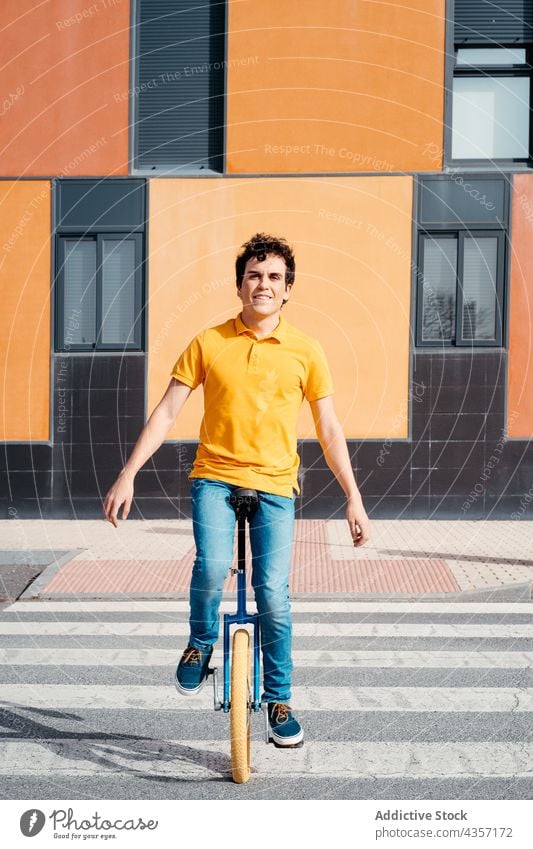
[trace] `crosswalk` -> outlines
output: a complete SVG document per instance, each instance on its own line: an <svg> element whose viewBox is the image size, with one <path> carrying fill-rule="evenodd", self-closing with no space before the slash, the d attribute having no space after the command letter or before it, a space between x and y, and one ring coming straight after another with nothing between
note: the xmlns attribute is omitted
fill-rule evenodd
<svg viewBox="0 0 533 849"><path fill-rule="evenodd" d="M533 774L533 604L524 602L293 601L293 686L291 703L306 732L304 748L284 752L264 743L262 716L253 716L253 779L238 789L230 781L229 716L214 710L211 682L196 697L180 698L171 681L188 633L188 604L184 601L123 601L83 601L17 602L0 613L0 667L1 697L0 776L5 798L193 798L232 794L239 798L278 792L280 779L288 797L357 798L519 798L530 791ZM222 673L221 639L211 661ZM236 609L234 601L223 601L220 613Z"/></svg>

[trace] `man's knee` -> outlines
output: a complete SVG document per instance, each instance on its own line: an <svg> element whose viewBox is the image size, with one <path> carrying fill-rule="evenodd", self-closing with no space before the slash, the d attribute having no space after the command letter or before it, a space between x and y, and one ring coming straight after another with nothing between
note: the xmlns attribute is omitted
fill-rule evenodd
<svg viewBox="0 0 533 849"><path fill-rule="evenodd" d="M254 586L255 595L258 611L260 615L279 616L283 617L290 613L290 601L288 584L271 587L266 585L260 585Z"/></svg>
<svg viewBox="0 0 533 849"><path fill-rule="evenodd" d="M192 576L195 583L200 583L204 586L213 588L218 587L222 588L226 576L232 563L226 559L221 559L219 557L202 554L197 554L193 565Z"/></svg>

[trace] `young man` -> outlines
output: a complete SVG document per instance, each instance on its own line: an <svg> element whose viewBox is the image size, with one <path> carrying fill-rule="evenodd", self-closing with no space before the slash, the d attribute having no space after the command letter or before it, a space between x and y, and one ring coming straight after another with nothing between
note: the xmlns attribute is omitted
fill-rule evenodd
<svg viewBox="0 0 533 849"><path fill-rule="evenodd" d="M133 496L133 479L138 470L162 443L191 391L204 384L204 415L200 430L200 442L191 473L192 516L196 553L190 588L190 638L176 671L175 683L179 692L187 696L199 692L205 682L211 654L219 632L219 607L225 578L232 561L236 515L228 499L234 488L245 487L258 490L259 504L250 521L250 543L252 551L252 580L261 627L264 676L263 702L267 701L271 734L279 745L291 746L303 740L303 731L291 708L292 630L288 581L293 540L295 494L299 494L296 420L304 397L310 402L317 434L327 462L342 487L347 499L346 516L355 546L361 546L369 539L369 522L353 474L346 442L332 403L333 384L321 344L283 319L281 309L289 299L295 276L294 254L285 240L259 233L243 245L236 261L237 294L243 305L238 316L196 335L173 367L171 381L158 407L154 410L121 474L105 498L104 513L117 528L117 511L124 502L122 518L127 518Z"/></svg>

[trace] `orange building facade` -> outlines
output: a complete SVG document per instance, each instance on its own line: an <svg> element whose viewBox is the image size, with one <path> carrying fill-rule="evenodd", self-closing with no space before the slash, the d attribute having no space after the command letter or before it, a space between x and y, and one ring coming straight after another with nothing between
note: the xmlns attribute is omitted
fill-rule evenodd
<svg viewBox="0 0 533 849"><path fill-rule="evenodd" d="M490 15L480 1L475 38L467 23L475 3L439 0L372 4L231 1L203 6L180 0L172 11L156 0L98 0L92 5L55 0L43 5L7 0L5 94L0 125L0 277L2 281L2 516L100 517L103 497L126 461L146 421L169 384L171 366L196 333L239 313L233 264L240 245L258 230L286 237L296 252L296 282L284 316L320 341L328 357L335 387L335 406L347 438L358 483L370 516L402 518L530 518L533 420L533 265L529 248L533 211L529 115L530 49L525 21ZM203 400L200 389L192 394L166 441L136 477L136 516L190 517L189 473L197 447ZM304 404L297 429L301 494L296 502L300 518L342 518L344 494L324 459L308 405Z"/></svg>

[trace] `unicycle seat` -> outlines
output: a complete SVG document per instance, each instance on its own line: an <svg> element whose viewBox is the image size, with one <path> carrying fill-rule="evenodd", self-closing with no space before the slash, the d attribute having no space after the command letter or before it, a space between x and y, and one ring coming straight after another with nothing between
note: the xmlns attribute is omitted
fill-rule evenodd
<svg viewBox="0 0 533 849"><path fill-rule="evenodd" d="M255 511L259 504L259 497L257 491L249 488L238 488L231 493L229 500L231 505L234 509L238 519L248 519Z"/></svg>

